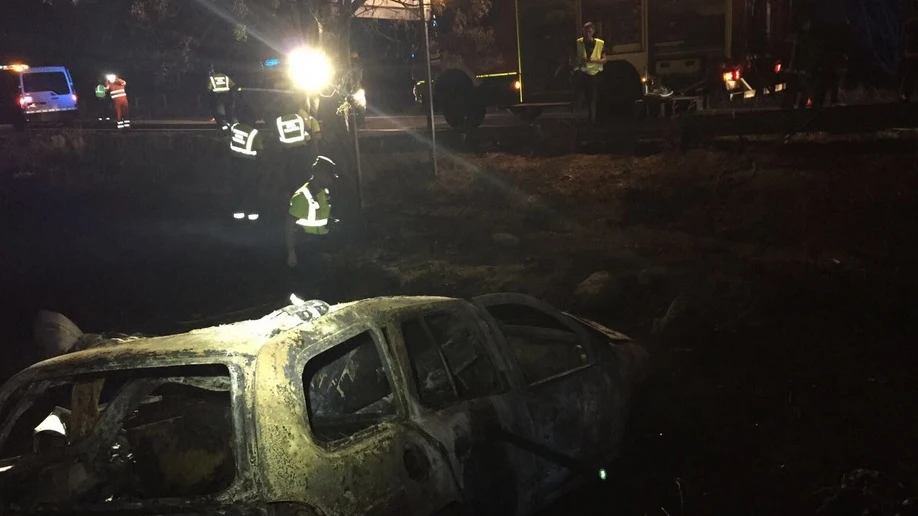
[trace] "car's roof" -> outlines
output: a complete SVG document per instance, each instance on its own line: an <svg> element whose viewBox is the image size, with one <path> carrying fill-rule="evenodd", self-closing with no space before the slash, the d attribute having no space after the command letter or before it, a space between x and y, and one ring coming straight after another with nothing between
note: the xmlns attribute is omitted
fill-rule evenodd
<svg viewBox="0 0 918 516"><path fill-rule="evenodd" d="M116 369L136 364L148 367L186 362L207 362L217 358L222 362L238 358L254 357L269 339L290 332L313 332L319 337L347 327L359 319L372 321L391 310L439 302L454 301L453 297L399 296L373 298L332 305L329 313L320 318L281 327L276 320L268 317L199 329L180 334L154 337L133 337L125 339L111 339L89 349L63 354L35 364L25 371L65 370L71 372L77 370Z"/></svg>

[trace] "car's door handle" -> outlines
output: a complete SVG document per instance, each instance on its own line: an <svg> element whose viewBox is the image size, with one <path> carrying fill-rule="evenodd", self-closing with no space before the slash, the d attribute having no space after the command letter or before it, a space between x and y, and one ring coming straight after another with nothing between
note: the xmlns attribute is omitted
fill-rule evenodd
<svg viewBox="0 0 918 516"><path fill-rule="evenodd" d="M408 446L404 454L404 466L409 477L415 481L422 481L428 478L430 471L430 462L424 453L413 446Z"/></svg>

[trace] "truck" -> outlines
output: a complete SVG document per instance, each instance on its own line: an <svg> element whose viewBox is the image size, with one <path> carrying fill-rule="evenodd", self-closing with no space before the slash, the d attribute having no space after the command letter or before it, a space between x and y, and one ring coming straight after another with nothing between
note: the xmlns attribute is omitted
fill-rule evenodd
<svg viewBox="0 0 918 516"><path fill-rule="evenodd" d="M515 0L511 2L495 2L488 21L496 33L494 52L498 57L485 65L474 61L450 62L434 59L433 99L436 107L454 129L465 130L480 124L488 107L507 109L527 121L536 118L545 107L572 106L578 96L571 83L574 42L586 20L595 23L598 37L605 40L608 57L600 94L600 114L617 116L654 115L660 112L647 107L665 105L664 114L674 112L680 103L698 108L736 106L751 99L772 98L784 90L794 37L805 18L816 16L837 17L851 30L853 52L860 55L861 68L879 68L886 76L895 71L897 42L896 20L905 20L896 0L884 0L881 6L867 0L852 0L842 5L830 2L789 0L669 0ZM423 80L415 86L415 99L424 103L427 87ZM672 96L659 94L663 90L675 92Z"/></svg>

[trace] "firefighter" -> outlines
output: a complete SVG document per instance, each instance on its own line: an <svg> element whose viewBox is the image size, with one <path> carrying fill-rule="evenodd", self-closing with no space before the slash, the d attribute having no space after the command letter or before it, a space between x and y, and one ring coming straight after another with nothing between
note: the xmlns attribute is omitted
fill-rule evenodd
<svg viewBox="0 0 918 516"><path fill-rule="evenodd" d="M576 70L581 89L581 98L587 103L590 123L595 123L597 118L597 101L602 72L607 59L603 40L595 37L595 26L592 22L588 22L583 25L583 37L576 39Z"/></svg>
<svg viewBox="0 0 918 516"><path fill-rule="evenodd" d="M260 218L257 206L257 192L259 180L258 161L263 149L263 139L259 131L252 126L240 123L234 123L230 128L230 152L234 162L232 183L234 208L233 219L239 221L256 221Z"/></svg>
<svg viewBox="0 0 918 516"><path fill-rule="evenodd" d="M105 87L108 91L112 101L117 129L123 129L130 128L129 105L126 90L126 81L114 74L107 74L105 77Z"/></svg>
<svg viewBox="0 0 918 516"><path fill-rule="evenodd" d="M225 74L215 72L212 64L209 71L208 90L211 94L211 99L214 119L217 126L221 131L225 131L229 129L230 125L235 122L234 113L235 102L234 93L236 89L236 85L230 77Z"/></svg>
<svg viewBox="0 0 918 516"><path fill-rule="evenodd" d="M296 250L296 234L299 228L304 233L304 237L308 243L310 252L315 255L322 241L328 234L331 226L336 220L332 219L331 195L329 189L336 178L335 169L335 163L328 158L320 155L312 165L312 177L295 192L290 200L286 225L287 265L292 268L297 266L298 262Z"/></svg>

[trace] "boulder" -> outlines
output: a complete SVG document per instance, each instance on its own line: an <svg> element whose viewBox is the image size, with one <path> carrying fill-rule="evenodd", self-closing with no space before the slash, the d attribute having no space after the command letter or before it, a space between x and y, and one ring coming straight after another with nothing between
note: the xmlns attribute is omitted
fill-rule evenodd
<svg viewBox="0 0 918 516"><path fill-rule="evenodd" d="M619 280L607 271L599 271L592 274L578 284L574 291L574 295L577 301L582 304L591 304L603 298L619 294L621 290L621 286Z"/></svg>

